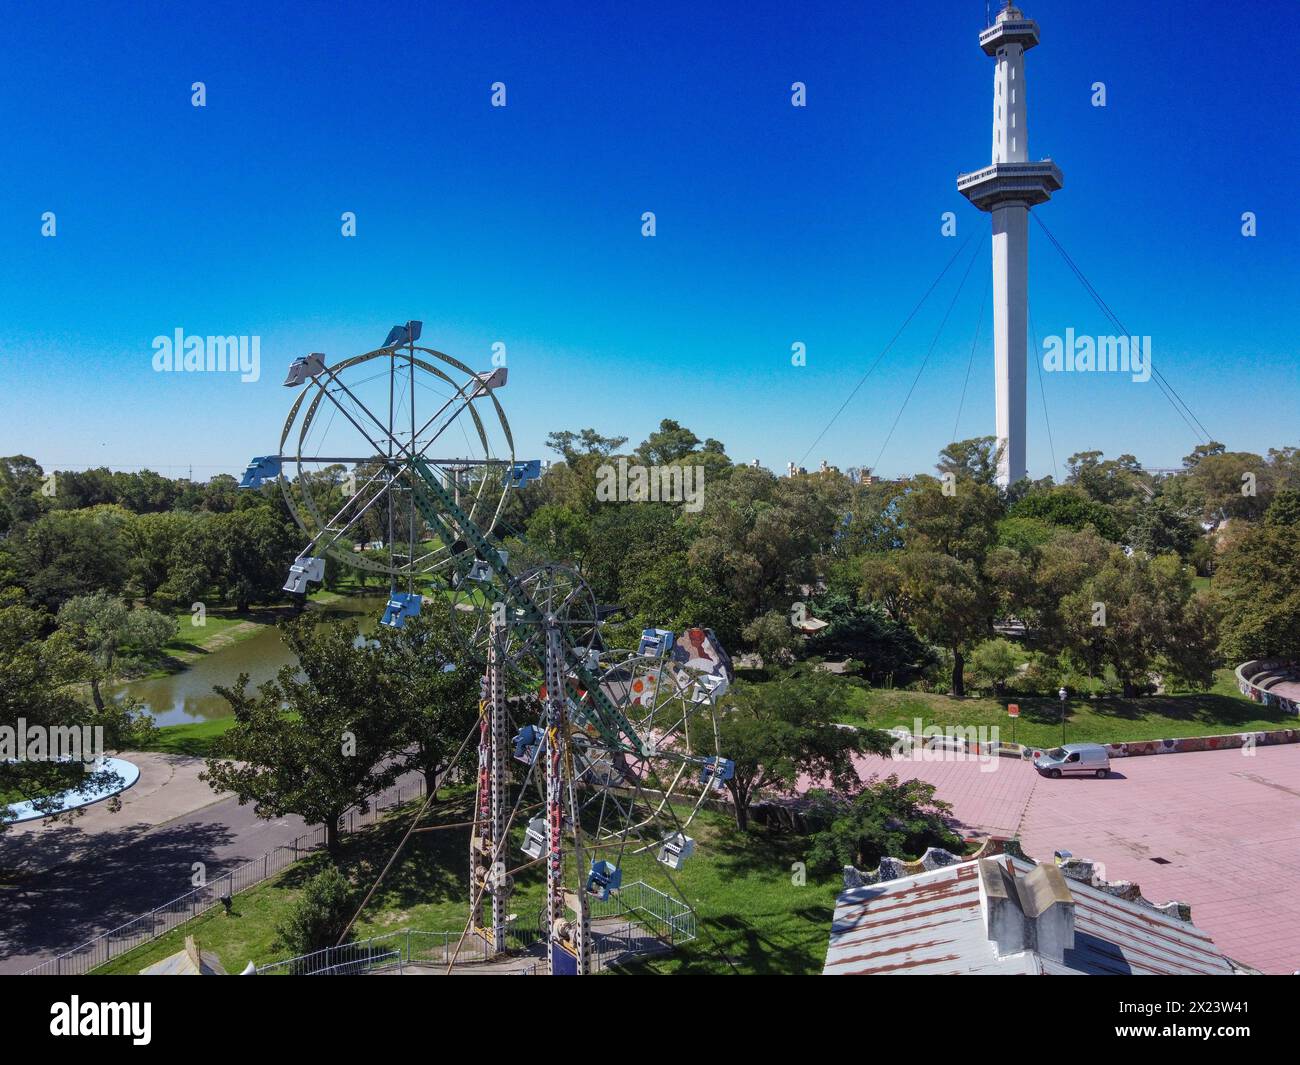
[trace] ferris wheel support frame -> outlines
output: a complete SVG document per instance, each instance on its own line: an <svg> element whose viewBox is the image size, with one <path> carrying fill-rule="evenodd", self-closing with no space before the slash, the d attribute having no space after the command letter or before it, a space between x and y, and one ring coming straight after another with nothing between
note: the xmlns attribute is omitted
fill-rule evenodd
<svg viewBox="0 0 1300 1065"><path fill-rule="evenodd" d="M566 647L560 628L551 618L546 624L547 730L542 754L546 759L547 879L547 933L545 939L549 972L553 975L587 975L590 970L590 921L587 894L580 882L572 893L566 890L564 855L564 824L566 811L571 822L575 866L580 874L583 867L582 832L569 739Z"/></svg>
<svg viewBox="0 0 1300 1065"><path fill-rule="evenodd" d="M579 739L595 741L620 763L628 756L645 763L645 779L638 777L628 816L645 784L659 780L651 759L661 754L653 727L644 735L635 713L629 716L605 686L592 653L575 638L568 596L555 606L557 579L532 582L508 569L506 552L490 539L508 491L539 475L540 461L515 462L510 432L494 390L505 382L505 370L475 373L447 355L414 345L418 332L408 323L405 342L386 346L331 367L291 367L289 385L310 378L313 387L300 394L285 424L279 455L254 458L240 486L257 488L265 476L277 475L291 513L312 539L308 551L323 546L331 554L342 535L385 495L390 496L389 545L393 544L391 504L397 490L405 490L411 507L409 526L412 540L404 570L411 599L418 578L439 580L454 590L470 580L491 607L479 717L479 769L470 846L470 915L460 942L472 928L488 945L490 956L507 951L508 907L514 885L504 857L522 792L511 806L513 736L505 697L512 638L544 674L543 729L528 769L544 771L545 836L529 826L539 850L525 849L545 861L547 972L580 975L592 972L591 897L606 898L619 887L608 862L593 863L591 877L584 877L584 855L601 849L598 841L584 847L581 794L587 770ZM299 512L282 470L285 460L302 463L378 462L365 484L328 522L319 513L307 484L303 501L315 523L307 523ZM338 371L384 355L389 358L389 421L393 416L392 380L404 356L412 376L411 437L404 443L342 380ZM376 454L352 459L303 454L308 431L323 400L335 407ZM649 818L628 826L642 844L634 853L678 840L690 844L668 798L690 764L711 765L719 760L694 757L688 740L675 776ZM465 409L487 454L481 459L432 459L426 452ZM414 373L417 366L452 385L456 393L417 430L414 406ZM473 401L487 395L501 421L511 458L494 459ZM440 543L438 566L417 572L414 543L417 511ZM666 840L647 840L641 831L666 810L678 831ZM416 358L417 349L471 375L470 383L461 386L435 365ZM484 469L471 504L462 504L462 472ZM478 511L479 497L492 485L504 490L484 522ZM285 446L300 409L303 413L296 456ZM421 444L418 438L459 401L458 411ZM348 520L345 515L377 480L382 487ZM485 926L484 892L492 894L490 928ZM307 580L321 580L304 569L291 591ZM362 422L367 419L380 431L378 440ZM599 841L604 812L592 832ZM344 558L348 564L365 566L365 559ZM352 401L356 414L342 403L341 395Z"/></svg>
<svg viewBox="0 0 1300 1065"><path fill-rule="evenodd" d="M480 702L480 733L475 824L470 840L470 899L473 927L481 931L493 955L506 950L508 904L513 885L504 861L511 815L508 791L510 743L508 729L504 659L505 627L494 621L483 685L485 698ZM491 891L491 928L483 928L483 894L485 885Z"/></svg>

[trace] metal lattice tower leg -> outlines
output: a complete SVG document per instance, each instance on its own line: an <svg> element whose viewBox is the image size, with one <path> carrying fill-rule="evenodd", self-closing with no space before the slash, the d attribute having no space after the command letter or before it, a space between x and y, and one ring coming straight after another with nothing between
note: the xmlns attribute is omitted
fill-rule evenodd
<svg viewBox="0 0 1300 1065"><path fill-rule="evenodd" d="M582 872L581 826L572 788L572 771L568 741L565 653L559 628L552 622L547 623L546 681L548 718L545 753L548 838L547 857L547 886L548 952L551 973L585 975L589 972L590 934L587 899L581 883L575 892L566 892L563 852L564 812L569 811L578 875Z"/></svg>
<svg viewBox="0 0 1300 1065"><path fill-rule="evenodd" d="M474 825L471 831L469 847L469 895L471 910L470 927L476 931L482 929L484 879L491 861L492 847L489 837L492 831L490 774L491 760L491 742L489 704L490 666L484 676L479 707L479 739L474 816Z"/></svg>
<svg viewBox="0 0 1300 1065"><path fill-rule="evenodd" d="M492 934L494 950L504 950L509 899L512 883L506 872L507 836L510 805L508 786L510 748L505 687L504 644L509 630L494 617L488 659L488 699L490 752L489 800L494 860L492 864Z"/></svg>
<svg viewBox="0 0 1300 1065"><path fill-rule="evenodd" d="M507 630L494 620L479 707L479 746L474 827L470 842L470 895L472 911L472 928L489 934L493 953L504 950L511 880L506 874L506 837L509 813L509 743L505 683L503 644ZM491 927L484 926L484 894L491 894Z"/></svg>

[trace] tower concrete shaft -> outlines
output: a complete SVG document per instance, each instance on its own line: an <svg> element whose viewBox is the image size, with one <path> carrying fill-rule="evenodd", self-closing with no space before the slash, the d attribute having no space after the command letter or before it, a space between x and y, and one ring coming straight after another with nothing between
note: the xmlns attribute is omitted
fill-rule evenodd
<svg viewBox="0 0 1300 1065"><path fill-rule="evenodd" d="M1038 43L1038 26L1009 2L992 25L980 34L980 47L995 60L991 164L983 169L958 176L958 190L978 208L992 214L992 246L996 436L1000 450L998 482L1006 487L1026 476L1027 305L1028 301L1028 221L1030 208L1045 201L1064 184L1061 172L1050 159L1029 161L1024 52Z"/></svg>

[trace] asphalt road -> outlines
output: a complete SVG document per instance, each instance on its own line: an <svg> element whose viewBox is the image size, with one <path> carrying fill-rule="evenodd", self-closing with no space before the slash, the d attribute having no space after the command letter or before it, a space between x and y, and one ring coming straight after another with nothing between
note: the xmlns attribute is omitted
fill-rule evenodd
<svg viewBox="0 0 1300 1065"><path fill-rule="evenodd" d="M243 806L230 796L156 826L131 822L85 834L74 824L59 829L54 844L39 837L0 838L0 867L14 867L23 848L57 846L66 859L0 881L0 974L17 974L193 890L194 863L204 863L208 882L310 831L298 817L267 820L256 817L251 804ZM418 777L413 773L401 781L409 789Z"/></svg>

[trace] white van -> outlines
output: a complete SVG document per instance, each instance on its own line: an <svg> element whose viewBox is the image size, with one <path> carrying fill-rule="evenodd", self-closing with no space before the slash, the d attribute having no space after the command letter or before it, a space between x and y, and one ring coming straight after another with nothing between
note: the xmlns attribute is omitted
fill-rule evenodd
<svg viewBox="0 0 1300 1065"><path fill-rule="evenodd" d="M1059 778L1066 774L1085 774L1103 778L1109 775L1110 768L1108 752L1104 746L1092 743L1066 744L1042 753L1034 758L1034 767L1049 777Z"/></svg>

